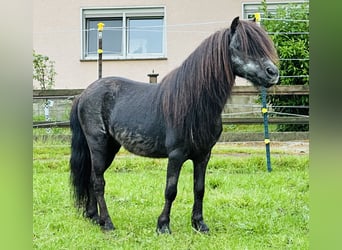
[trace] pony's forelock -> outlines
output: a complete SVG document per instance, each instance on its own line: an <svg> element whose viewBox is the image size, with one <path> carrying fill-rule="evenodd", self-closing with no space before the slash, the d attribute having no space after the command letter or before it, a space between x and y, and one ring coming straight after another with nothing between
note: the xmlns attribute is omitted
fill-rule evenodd
<svg viewBox="0 0 342 250"><path fill-rule="evenodd" d="M240 45L240 50L245 54L257 58L267 58L271 60L275 64L277 64L279 59L272 40L264 29L256 24L255 22L241 20L236 31L236 36L239 41Z"/></svg>

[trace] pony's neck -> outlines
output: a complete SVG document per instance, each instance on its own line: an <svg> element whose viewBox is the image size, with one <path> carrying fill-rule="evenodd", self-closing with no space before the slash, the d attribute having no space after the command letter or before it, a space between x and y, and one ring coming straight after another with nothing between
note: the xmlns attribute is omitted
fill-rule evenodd
<svg viewBox="0 0 342 250"><path fill-rule="evenodd" d="M198 48L185 60L178 70L180 72L178 81L183 83L184 91L189 92L188 104L194 105L195 110L198 105L207 105L211 107L215 106L219 109L218 112L221 113L224 106L231 91L231 88L235 81L235 76L231 67L231 61L228 47L230 38L229 34L229 30L223 30L215 33L202 42Z"/></svg>
<svg viewBox="0 0 342 250"><path fill-rule="evenodd" d="M160 88L163 89L162 93L163 111L167 122L173 127L192 128L193 130L200 131L201 129L196 130L199 123L206 124L205 128L210 130L210 126L215 123L221 114L230 92L235 79L231 65L231 61L228 47L229 43L229 30L223 30L217 32L203 41L201 45L183 62L181 66L174 70L165 77L160 84Z"/></svg>

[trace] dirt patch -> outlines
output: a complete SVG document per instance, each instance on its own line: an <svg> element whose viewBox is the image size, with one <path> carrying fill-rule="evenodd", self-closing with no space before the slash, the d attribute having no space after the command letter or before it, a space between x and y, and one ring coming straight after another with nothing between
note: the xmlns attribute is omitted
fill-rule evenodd
<svg viewBox="0 0 342 250"><path fill-rule="evenodd" d="M287 152L293 154L309 154L309 141L271 141L270 147L271 151L282 151ZM218 145L231 145L232 147L245 148L247 149L252 148L265 148L265 145L263 141L250 141L248 142L219 142Z"/></svg>

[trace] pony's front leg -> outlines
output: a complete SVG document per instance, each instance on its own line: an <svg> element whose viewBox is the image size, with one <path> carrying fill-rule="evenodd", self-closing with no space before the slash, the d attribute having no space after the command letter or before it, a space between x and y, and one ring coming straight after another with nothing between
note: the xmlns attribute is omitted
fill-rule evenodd
<svg viewBox="0 0 342 250"><path fill-rule="evenodd" d="M166 233L171 234L170 223L170 216L171 208L172 204L176 197L177 193L177 187L180 171L183 164L185 160L184 154L177 150L175 150L169 154L167 170L167 175L166 186L164 196L165 194L165 202L163 210L158 219L157 226L157 230L156 228L157 233L165 234Z"/></svg>
<svg viewBox="0 0 342 250"><path fill-rule="evenodd" d="M194 203L192 213L192 226L195 230L200 232L203 233L207 233L210 231L209 230L208 226L204 223L203 214L203 200L205 189L205 175L208 162L210 157L210 152L204 159L200 160L193 160L194 166Z"/></svg>

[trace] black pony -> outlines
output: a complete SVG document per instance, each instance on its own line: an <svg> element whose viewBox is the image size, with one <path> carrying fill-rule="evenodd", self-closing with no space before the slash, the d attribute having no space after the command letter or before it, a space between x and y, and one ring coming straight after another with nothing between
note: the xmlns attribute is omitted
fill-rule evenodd
<svg viewBox="0 0 342 250"><path fill-rule="evenodd" d="M117 77L109 77L100 79L91 84L74 102L71 112L70 122L72 133L70 166L71 170L71 180L77 207L84 209L84 215L100 225L105 230L113 230L114 226L109 215L104 197L105 187L104 173L111 164L116 154L122 146L132 153L147 157L168 158L166 187L165 192L165 204L157 222L157 233L170 233L170 214L172 203L176 197L178 180L181 168L184 162L189 159L193 161L194 173L194 202L192 210L192 226L195 230L205 233L210 230L203 220L202 206L205 187L205 174L212 148L218 140L222 130L221 113L233 86L236 75L248 79L257 86L269 87L277 83L279 76L276 64L278 59L274 45L265 31L255 23L250 21L241 21L236 17L229 28L216 32L201 43L199 47L177 68L170 73L158 84L147 84Z"/></svg>

